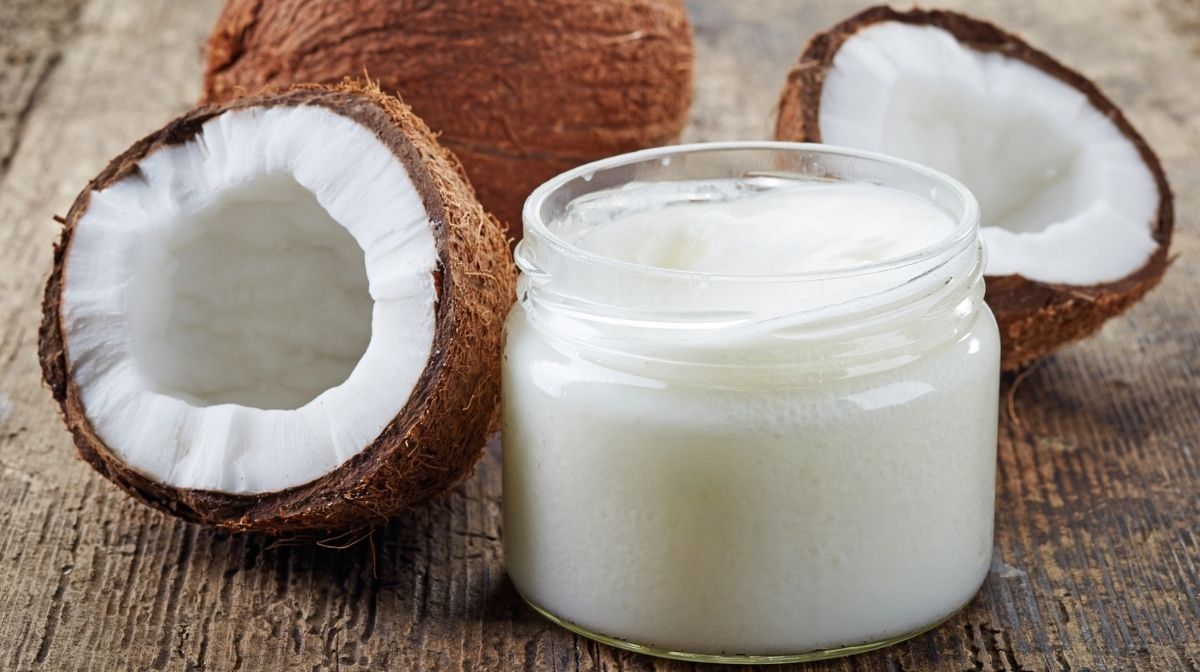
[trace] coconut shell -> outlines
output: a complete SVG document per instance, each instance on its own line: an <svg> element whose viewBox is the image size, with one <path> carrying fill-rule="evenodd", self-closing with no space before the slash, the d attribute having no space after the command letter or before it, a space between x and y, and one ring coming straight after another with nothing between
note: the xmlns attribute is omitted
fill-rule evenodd
<svg viewBox="0 0 1200 672"><path fill-rule="evenodd" d="M307 82L334 82L368 73L386 92L398 92L439 135L440 142L458 155L484 206L508 225L511 234L519 239L523 201L536 186L567 169L614 154L675 142L684 127L691 97L694 46L682 0L606 0L594 3L565 0L444 0L438 3L370 0L228 0L207 43L204 101L223 101L268 87Z"/></svg>
<svg viewBox="0 0 1200 672"><path fill-rule="evenodd" d="M493 426L498 411L502 321L514 297L515 274L501 225L481 208L455 157L438 144L433 133L407 106L372 86L347 82L340 85L299 87L275 95L247 98L193 110L146 137L111 162L78 196L63 223L61 239L55 248L53 271L46 285L38 350L44 375L83 460L138 500L184 519L234 530L319 538L378 525L402 509L444 491L471 473ZM310 483L277 492L246 496L169 487L129 468L107 448L94 431L67 362L69 343L62 320L61 299L65 265L76 225L88 207L92 194L137 171L137 162L156 150L192 140L206 121L233 109L319 105L368 127L402 161L430 216L438 254L436 324L431 356L406 404L376 440L335 470Z"/></svg>
<svg viewBox="0 0 1200 672"><path fill-rule="evenodd" d="M819 113L824 80L840 47L859 30L879 22L894 21L910 24L936 26L955 36L962 44L978 51L999 53L1025 62L1083 93L1095 108L1110 118L1124 136L1133 144L1153 176L1159 193L1159 203L1153 227L1153 237L1159 247L1141 268L1120 280L1087 286L1042 283L1019 275L987 276L986 300L1000 325L1003 370L1019 369L1067 344L1095 333L1108 319L1123 312L1159 283L1166 269L1174 217L1171 191L1158 157L1113 102L1087 78L994 24L954 12L916 9L897 11L883 5L868 9L811 38L789 74L779 102L776 139L812 142L821 142Z"/></svg>

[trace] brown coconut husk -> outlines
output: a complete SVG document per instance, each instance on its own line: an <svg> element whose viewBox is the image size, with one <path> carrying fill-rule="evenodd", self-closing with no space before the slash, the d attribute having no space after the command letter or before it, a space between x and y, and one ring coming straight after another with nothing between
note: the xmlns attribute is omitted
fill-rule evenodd
<svg viewBox="0 0 1200 672"><path fill-rule="evenodd" d="M605 0L601 2L502 0L487 2L448 0L436 3L380 2L373 0L228 0L208 41L204 85L204 101L223 101L268 87L307 82L335 82L367 72L388 92L398 92L439 135L440 142L458 155L484 206L508 225L511 235L520 238L523 201L535 187L564 170L614 154L675 142L684 127L691 98L693 51L690 29L682 0Z"/></svg>
<svg viewBox="0 0 1200 672"><path fill-rule="evenodd" d="M1019 275L986 277L986 299L1000 325L1003 370L1016 370L1068 344L1097 332L1107 319L1122 313L1159 283L1166 269L1174 217L1171 191L1158 157L1122 113L1090 80L1014 35L986 21L949 11L914 9L900 12L884 5L868 8L810 39L789 74L779 102L776 139L821 142L819 111L825 77L842 45L859 30L879 22L892 21L918 25L932 25L948 31L963 44L978 51L993 52L1024 61L1083 93L1094 107L1109 117L1135 147L1154 177L1159 193L1159 203L1152 234L1159 247L1140 269L1116 281L1090 286L1068 285L1038 282Z"/></svg>
<svg viewBox="0 0 1200 672"><path fill-rule="evenodd" d="M370 84L348 82L335 86L306 86L193 110L146 137L111 162L77 198L64 221L61 239L55 248L53 271L46 285L39 339L39 354L44 377L61 409L82 459L138 500L184 519L238 531L318 538L379 525L402 509L444 491L472 472L498 413L502 321L513 299L515 278L502 226L482 209L454 156L438 144L433 133L406 105ZM278 492L246 496L169 487L129 468L106 447L92 428L68 364L69 341L61 316L62 281L75 226L88 207L91 195L136 172L139 161L156 150L193 139L206 121L233 109L319 105L368 127L402 161L429 214L441 263L434 279L438 294L433 352L409 400L382 433L360 453L316 481Z"/></svg>

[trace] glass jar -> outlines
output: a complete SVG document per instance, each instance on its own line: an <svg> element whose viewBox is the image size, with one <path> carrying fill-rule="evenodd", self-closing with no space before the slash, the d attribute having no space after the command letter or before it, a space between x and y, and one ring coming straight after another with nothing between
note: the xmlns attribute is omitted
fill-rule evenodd
<svg viewBox="0 0 1200 672"><path fill-rule="evenodd" d="M999 370L999 332L984 299L976 200L958 181L918 165L870 153L799 143L743 142L667 147L614 157L561 174L531 194L524 211L525 237L516 250L519 301L508 318L503 380L503 533L508 573L522 597L544 616L584 636L642 653L707 662L791 662L851 654L897 642L934 627L970 601L987 574L991 560ZM571 204L629 183L714 178L843 180L884 185L925 198L954 216L954 235L910 255L852 268L785 276L714 275L654 268L602 257L570 244L549 227Z"/></svg>

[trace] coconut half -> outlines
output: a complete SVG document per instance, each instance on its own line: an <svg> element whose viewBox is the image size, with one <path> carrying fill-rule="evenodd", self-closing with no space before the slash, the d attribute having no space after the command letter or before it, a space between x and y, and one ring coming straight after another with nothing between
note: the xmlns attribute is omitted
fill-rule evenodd
<svg viewBox="0 0 1200 672"><path fill-rule="evenodd" d="M137 498L189 520L275 534L328 533L378 524L399 509L444 490L468 473L481 452L498 405L501 322L513 297L514 275L501 225L482 211L456 160L406 106L373 87L347 83L336 87L310 87L198 109L178 118L116 158L78 197L66 218L45 295L39 347L43 370L83 459Z"/></svg>
<svg viewBox="0 0 1200 672"><path fill-rule="evenodd" d="M1073 340L1095 333L1105 320L1123 311L1158 283L1165 270L1173 219L1171 194L1159 160L1117 107L1083 76L990 23L952 12L914 9L902 12L883 6L871 8L811 38L782 91L776 134L778 139L816 141L882 152L928 165L962 180L979 200L983 219L981 233L987 249L987 299L1001 327L1004 369L1016 369Z"/></svg>

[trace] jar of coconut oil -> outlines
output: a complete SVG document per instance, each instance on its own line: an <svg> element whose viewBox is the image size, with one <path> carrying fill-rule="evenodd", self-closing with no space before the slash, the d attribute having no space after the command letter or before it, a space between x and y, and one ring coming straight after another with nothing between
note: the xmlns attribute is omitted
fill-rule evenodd
<svg viewBox="0 0 1200 672"><path fill-rule="evenodd" d="M935 171L888 157L818 145L760 142L667 147L615 157L565 173L536 190L524 208L525 237L515 254L522 273L516 304L507 322L503 439L504 545L509 574L522 596L549 619L588 637L643 653L701 661L786 662L856 653L899 641L938 625L972 598L989 569L992 545L999 355L998 329L984 301L976 201L962 185Z"/></svg>

